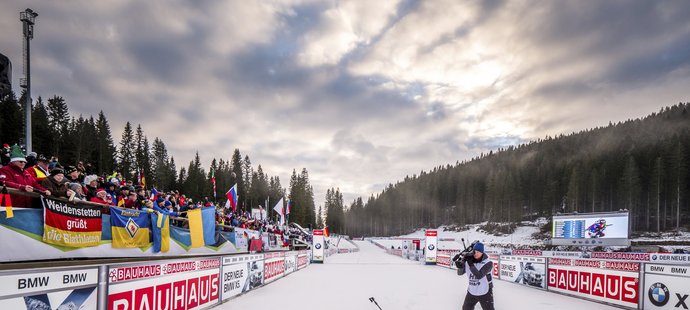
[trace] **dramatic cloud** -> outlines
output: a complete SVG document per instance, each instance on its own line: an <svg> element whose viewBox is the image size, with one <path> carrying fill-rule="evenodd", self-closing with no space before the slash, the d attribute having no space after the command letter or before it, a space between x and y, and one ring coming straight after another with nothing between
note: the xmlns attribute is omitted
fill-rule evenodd
<svg viewBox="0 0 690 310"><path fill-rule="evenodd" d="M29 6L39 13L32 47L33 96L61 95L67 100L72 113L94 115L102 109L110 119L117 140L126 121L141 125L149 138L160 137L167 144L178 165L185 165L198 150L206 166L212 158L229 158L236 147L271 175L278 175L286 187L293 169L308 168L318 204L322 203L327 188L340 187L348 203L356 197L373 195L390 183L431 168L471 158L481 153L551 135L565 134L659 111L661 107L687 101L690 77L690 8L685 1L452 1L191 1L7 1L0 4L0 51L14 62L14 84L22 76L20 11Z"/></svg>

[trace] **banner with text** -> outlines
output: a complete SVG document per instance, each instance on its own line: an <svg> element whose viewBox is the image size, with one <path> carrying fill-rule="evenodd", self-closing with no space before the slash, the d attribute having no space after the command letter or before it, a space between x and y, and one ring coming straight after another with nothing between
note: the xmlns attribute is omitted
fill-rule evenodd
<svg viewBox="0 0 690 310"><path fill-rule="evenodd" d="M496 265L500 265L500 279L507 281L543 289L546 289L546 285L545 281L546 275L546 259L542 257L522 256L501 256L500 263L495 262Z"/></svg>
<svg viewBox="0 0 690 310"><path fill-rule="evenodd" d="M226 300L246 292L263 284L263 254L254 254L250 255L242 255L223 257L222 278L223 279L221 299Z"/></svg>
<svg viewBox="0 0 690 310"><path fill-rule="evenodd" d="M577 259L549 258L547 282L549 290L588 299L610 303L628 307L637 308L638 302L638 297L640 263L632 262Z"/></svg>
<svg viewBox="0 0 690 310"><path fill-rule="evenodd" d="M108 276L109 277L107 307L114 310L143 309L204 309L215 305L219 302L221 286L219 277L220 271L220 259L197 259L143 262L134 264L109 265Z"/></svg>
<svg viewBox="0 0 690 310"><path fill-rule="evenodd" d="M313 230L313 237L312 258L313 262L324 262L325 255L324 251L325 245L324 234L323 230Z"/></svg>
<svg viewBox="0 0 690 310"><path fill-rule="evenodd" d="M273 252L264 254L264 284L269 283L278 279L284 276L285 272L285 253L281 252Z"/></svg>
<svg viewBox="0 0 690 310"><path fill-rule="evenodd" d="M97 246L101 243L102 220L101 207L97 207L84 205L78 206L55 200L41 196L41 200L44 210L44 222L43 241L51 244L68 247L77 248L84 247Z"/></svg>
<svg viewBox="0 0 690 310"><path fill-rule="evenodd" d="M644 309L688 309L690 306L690 285L690 266L650 264L645 264L645 272L644 279L645 287L642 292L644 299Z"/></svg>
<svg viewBox="0 0 690 310"><path fill-rule="evenodd" d="M426 230L425 235L425 242L426 246L425 253L425 263L430 264L436 264L436 259L437 243L438 235L436 230Z"/></svg>
<svg viewBox="0 0 690 310"><path fill-rule="evenodd" d="M0 309L74 309L93 310L97 309L98 268L81 268L63 269L35 269L0 273Z"/></svg>
<svg viewBox="0 0 690 310"><path fill-rule="evenodd" d="M297 263L298 253L296 252L285 252L285 271L284 275L287 275L293 272L298 270L297 267Z"/></svg>

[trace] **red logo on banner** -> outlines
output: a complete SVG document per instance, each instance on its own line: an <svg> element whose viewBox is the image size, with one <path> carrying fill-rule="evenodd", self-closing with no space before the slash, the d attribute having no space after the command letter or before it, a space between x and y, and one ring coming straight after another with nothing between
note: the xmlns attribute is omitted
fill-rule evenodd
<svg viewBox="0 0 690 310"><path fill-rule="evenodd" d="M108 295L108 309L117 310L142 309L189 309L218 301L220 291L218 274L213 274L207 276L195 277L171 283L166 283Z"/></svg>
<svg viewBox="0 0 690 310"><path fill-rule="evenodd" d="M606 299L622 301L634 304L638 304L638 297L639 279L632 277L593 272L566 270L556 269L550 268L548 272L548 287L555 288L567 291L576 292Z"/></svg>

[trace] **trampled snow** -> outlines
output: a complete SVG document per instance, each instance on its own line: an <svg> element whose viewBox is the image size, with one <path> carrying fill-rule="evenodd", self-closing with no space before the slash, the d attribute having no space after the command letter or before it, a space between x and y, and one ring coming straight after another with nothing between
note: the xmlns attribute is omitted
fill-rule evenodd
<svg viewBox="0 0 690 310"><path fill-rule="evenodd" d="M379 309L368 299L373 296L383 310L418 309L460 309L467 289L468 276L458 276L454 270L431 265L424 265L418 262L387 254L381 249L366 241L353 241L360 247L360 252L336 255L326 258L325 264L312 264L305 269L291 274L284 278L228 301L215 309L327 309L332 310ZM617 309L609 306L527 287L499 280L494 280L495 309L513 309L547 310ZM478 304L475 309L482 309Z"/></svg>

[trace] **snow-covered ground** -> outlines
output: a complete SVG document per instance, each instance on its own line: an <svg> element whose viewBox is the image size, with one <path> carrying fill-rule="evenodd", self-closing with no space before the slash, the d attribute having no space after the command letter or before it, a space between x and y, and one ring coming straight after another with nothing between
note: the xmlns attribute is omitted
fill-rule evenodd
<svg viewBox="0 0 690 310"><path fill-rule="evenodd" d="M468 280L466 276L459 276L452 270L435 266L427 265L386 254L383 250L366 241L354 241L360 248L359 252L335 255L327 258L325 264L312 264L304 270L291 274L284 278L231 300L215 309L327 309L332 310L379 309L368 299L373 296L383 310L415 309L460 309L466 292ZM546 310L617 309L612 307L562 295L543 291L498 280L494 280L495 309L515 309ZM482 308L478 304L476 309Z"/></svg>

